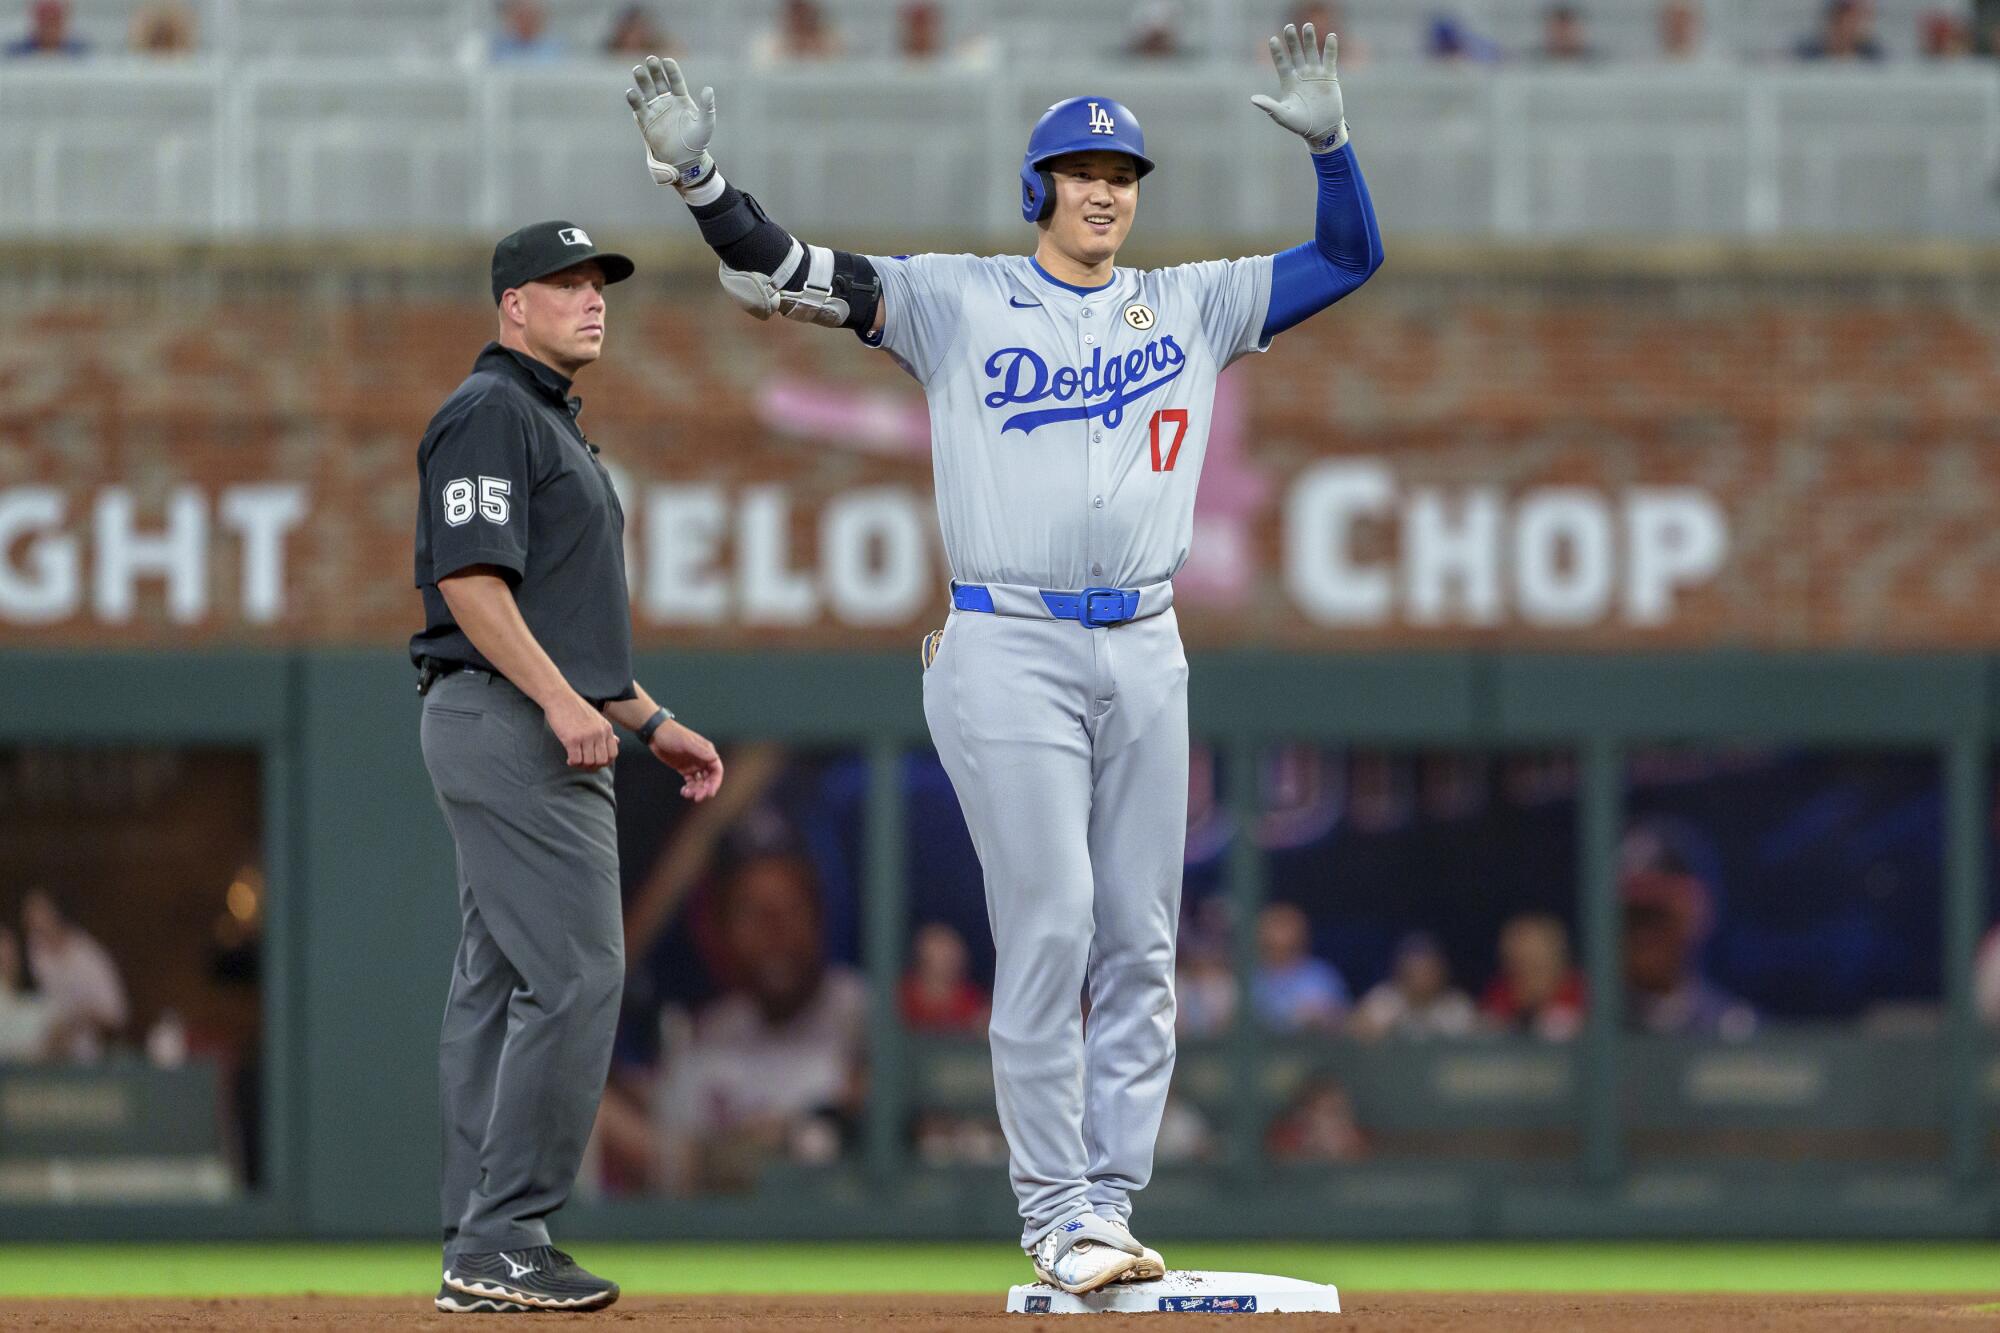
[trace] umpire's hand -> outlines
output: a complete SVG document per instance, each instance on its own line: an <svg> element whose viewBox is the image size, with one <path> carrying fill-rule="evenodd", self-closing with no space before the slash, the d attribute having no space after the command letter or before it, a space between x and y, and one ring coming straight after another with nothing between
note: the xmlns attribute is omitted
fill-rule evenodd
<svg viewBox="0 0 2000 1333"><path fill-rule="evenodd" d="M618 747L616 733L612 723L579 695L571 692L545 709L545 718L550 729L565 748L567 764L573 768L592 770L608 766L614 761Z"/></svg>
<svg viewBox="0 0 2000 1333"><path fill-rule="evenodd" d="M723 779L723 764L713 744L704 737L676 721L667 720L656 729L649 743L649 749L659 760L680 773L684 780L680 795L695 802L706 800L718 791Z"/></svg>

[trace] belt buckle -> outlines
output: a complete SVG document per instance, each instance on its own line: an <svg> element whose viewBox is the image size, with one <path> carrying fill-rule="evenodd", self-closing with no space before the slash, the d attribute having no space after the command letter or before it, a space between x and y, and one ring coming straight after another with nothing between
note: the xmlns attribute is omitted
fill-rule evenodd
<svg viewBox="0 0 2000 1333"><path fill-rule="evenodd" d="M1115 588L1085 588L1081 594L1078 619L1085 628L1111 627L1125 622L1131 618L1126 611L1126 592ZM1112 600L1112 610L1108 619L1099 619L1093 603L1099 598Z"/></svg>

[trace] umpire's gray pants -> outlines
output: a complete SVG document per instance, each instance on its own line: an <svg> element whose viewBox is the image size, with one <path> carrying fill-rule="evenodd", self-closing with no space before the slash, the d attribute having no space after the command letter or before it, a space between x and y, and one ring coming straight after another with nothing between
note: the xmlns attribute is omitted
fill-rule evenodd
<svg viewBox="0 0 2000 1333"><path fill-rule="evenodd" d="M443 1133L441 1206L446 1254L489 1252L550 1244L546 1218L565 1202L576 1176L608 1072L624 972L614 795L610 771L571 770L539 707L502 678L459 672L439 679L425 697L420 735L426 764L456 846L462 926L440 1040L440 1097Z"/></svg>

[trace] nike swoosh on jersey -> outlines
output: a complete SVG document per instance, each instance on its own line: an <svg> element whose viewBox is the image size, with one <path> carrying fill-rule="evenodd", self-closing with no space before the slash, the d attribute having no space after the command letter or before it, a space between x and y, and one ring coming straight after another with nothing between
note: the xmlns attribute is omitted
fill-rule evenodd
<svg viewBox="0 0 2000 1333"><path fill-rule="evenodd" d="M1041 303L1037 302L1022 302L1015 298L1010 296L1009 301L1010 305L1016 308L1041 308Z"/></svg>

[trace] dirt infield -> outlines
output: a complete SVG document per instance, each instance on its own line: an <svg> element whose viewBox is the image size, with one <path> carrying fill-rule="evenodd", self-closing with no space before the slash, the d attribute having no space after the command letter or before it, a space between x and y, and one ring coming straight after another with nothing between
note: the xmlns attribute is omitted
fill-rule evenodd
<svg viewBox="0 0 2000 1333"><path fill-rule="evenodd" d="M1621 1333L1729 1331L1843 1333L1882 1330L2000 1327L2000 1312L1979 1309L1994 1296L1740 1296L1409 1294L1373 1296L1358 1293L1344 1297L1347 1314L1261 1316L1255 1328L1327 1328L1349 1333L1467 1333L1532 1328L1538 1333L1617 1329ZM708 1329L881 1328L912 1332L1023 1325L1031 1316L1005 1316L998 1293L992 1296L632 1297L602 1315L542 1315L531 1324L651 1325ZM0 1329L252 1328L465 1328L473 1320L434 1313L427 1298L306 1297L228 1300L22 1301L0 1305ZM1228 1316L1096 1316L1082 1326L1095 1333L1134 1328L1242 1329L1239 1319Z"/></svg>

